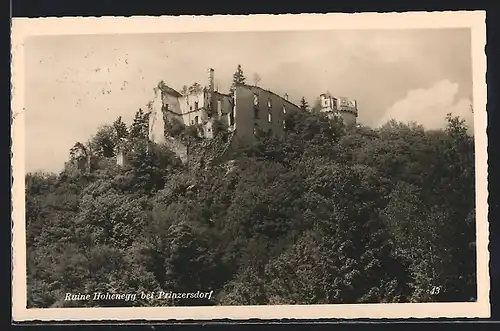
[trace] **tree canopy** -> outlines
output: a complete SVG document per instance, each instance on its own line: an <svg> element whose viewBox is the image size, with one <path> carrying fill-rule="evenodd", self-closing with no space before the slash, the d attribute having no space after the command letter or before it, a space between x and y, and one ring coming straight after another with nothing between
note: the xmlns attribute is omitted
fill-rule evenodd
<svg viewBox="0 0 500 331"><path fill-rule="evenodd" d="M123 167L110 166L87 172L63 170L60 174L30 173L26 175L26 194L28 307L103 306L220 305L470 301L476 298L475 255L474 144L461 118L447 116L448 126L442 130L429 131L418 125L392 121L377 130L362 126L346 130L342 124L319 113L307 112L286 115L285 134L281 137L263 136L252 145L230 149L223 158L204 167L202 171L192 171L165 146L147 142L147 114L139 110L130 129L118 118L113 124L99 129L92 141L96 147L90 152L101 158L108 158L119 138L127 138L130 144L130 163ZM157 291L163 289L181 292L214 291L212 299L110 301L64 301L64 293L133 293ZM220 131L211 143L201 140L193 141L205 153L221 153L215 146L220 146L224 132ZM88 150L79 142L72 151L72 158ZM179 126L176 134L181 135L187 129Z"/></svg>

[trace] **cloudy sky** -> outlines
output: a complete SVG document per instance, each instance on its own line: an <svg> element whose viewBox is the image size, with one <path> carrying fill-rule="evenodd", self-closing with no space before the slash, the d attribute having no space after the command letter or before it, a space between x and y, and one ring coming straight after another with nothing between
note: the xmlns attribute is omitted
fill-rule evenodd
<svg viewBox="0 0 500 331"><path fill-rule="evenodd" d="M195 82L205 85L207 81L207 68L215 68L215 80L221 91L227 91L237 64L241 64L250 84L255 73L262 77L259 85L281 94L288 93L291 101L297 102L303 95L311 104L319 94L328 91L333 94L357 99L360 111L358 121L364 125L377 126L392 118L403 121L416 121L430 128L442 127L445 114L451 112L471 120L472 115L469 108L472 91L472 71L469 29L420 30L385 30L277 32L188 33L170 34L55 36L32 37L25 42L26 171L59 171L68 157L69 150L76 141L86 141L100 125L110 123L120 115L130 124L135 112L153 98L153 87L161 80L176 89Z"/></svg>

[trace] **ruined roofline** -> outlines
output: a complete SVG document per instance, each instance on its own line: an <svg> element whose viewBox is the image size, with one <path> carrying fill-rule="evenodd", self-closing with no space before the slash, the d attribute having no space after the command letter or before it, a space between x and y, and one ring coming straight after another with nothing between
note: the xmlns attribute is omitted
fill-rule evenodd
<svg viewBox="0 0 500 331"><path fill-rule="evenodd" d="M278 97L287 103L295 107L300 108L299 106L281 96L274 92L273 92L270 90L265 89L258 86L246 84L242 84L237 86L238 87L240 87L255 88L265 92L269 93Z"/></svg>
<svg viewBox="0 0 500 331"><path fill-rule="evenodd" d="M300 108L299 106L280 95L272 91L255 85L245 84L241 84L236 87L243 87L257 89L271 94L279 98L289 104L298 108ZM162 93L166 93L172 96L177 97L184 97L184 95L179 92L171 87L167 85L163 85L161 89ZM233 96L229 93L224 93L217 91L212 91L212 94L213 93L228 97L232 97ZM171 113L182 115L181 114L174 112Z"/></svg>
<svg viewBox="0 0 500 331"><path fill-rule="evenodd" d="M213 93L228 97L232 97L233 96L229 93L224 93L217 91L213 91Z"/></svg>
<svg viewBox="0 0 500 331"><path fill-rule="evenodd" d="M357 100L354 98L347 97L341 96L335 96L329 92L327 92L319 95L321 98L321 96L330 97L334 98L338 100L344 99L345 100L355 101L356 103L356 109L357 107Z"/></svg>
<svg viewBox="0 0 500 331"><path fill-rule="evenodd" d="M179 92L171 87L167 85L163 85L160 89L162 93L166 93L172 96L178 97L182 97L183 95Z"/></svg>
<svg viewBox="0 0 500 331"><path fill-rule="evenodd" d="M179 97L185 97L185 95L184 95L173 88L169 86L165 85L164 84L162 91L172 96ZM219 91L212 91L212 93L218 94L224 96L231 97L231 94L229 93L223 93ZM207 87L203 87L203 90L207 90L208 92L208 88Z"/></svg>

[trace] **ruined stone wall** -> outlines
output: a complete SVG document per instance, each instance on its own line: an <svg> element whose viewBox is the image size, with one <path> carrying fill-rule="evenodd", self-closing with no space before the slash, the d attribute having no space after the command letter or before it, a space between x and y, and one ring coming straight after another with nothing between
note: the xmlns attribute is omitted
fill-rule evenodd
<svg viewBox="0 0 500 331"><path fill-rule="evenodd" d="M213 166L225 161L229 151L233 147L233 143L235 140L235 132L230 132L218 135L212 140L203 141L198 148L194 153L193 161L199 163L205 167Z"/></svg>
<svg viewBox="0 0 500 331"><path fill-rule="evenodd" d="M235 105L234 110L236 135L239 141L246 141L250 142L254 140L256 131L260 131L266 133L278 136L282 135L284 131L284 122L285 114L300 111L300 108L282 97L270 91L254 86L243 85L235 88Z"/></svg>
<svg viewBox="0 0 500 331"><path fill-rule="evenodd" d="M188 161L188 151L187 146L177 139L170 137L168 137L165 142L165 145L180 158L183 163L187 163Z"/></svg>

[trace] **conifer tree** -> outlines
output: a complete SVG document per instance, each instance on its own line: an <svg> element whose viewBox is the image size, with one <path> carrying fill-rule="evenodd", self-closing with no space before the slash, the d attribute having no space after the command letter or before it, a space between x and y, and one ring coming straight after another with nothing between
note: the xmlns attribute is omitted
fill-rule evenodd
<svg viewBox="0 0 500 331"><path fill-rule="evenodd" d="M245 81L246 79L243 72L241 64L238 64L237 68L234 74L233 75L233 81L230 89L231 93L234 93L235 87L241 85L245 84Z"/></svg>
<svg viewBox="0 0 500 331"><path fill-rule="evenodd" d="M118 140L125 138L128 136L128 130L126 125L123 121L121 116L120 116L113 122L113 126L116 132L116 133Z"/></svg>
<svg viewBox="0 0 500 331"><path fill-rule="evenodd" d="M133 138L145 139L148 137L149 125L149 114L144 112L141 108L136 113L132 124L130 128L130 137Z"/></svg>
<svg viewBox="0 0 500 331"><path fill-rule="evenodd" d="M306 100L305 97L302 97L300 101L300 108L305 111L309 110L309 105Z"/></svg>
<svg viewBox="0 0 500 331"><path fill-rule="evenodd" d="M114 126L108 125L102 125L98 130L93 138L92 137L91 144L94 146L97 156L104 157L110 157L114 156L116 146L118 142L116 130Z"/></svg>

